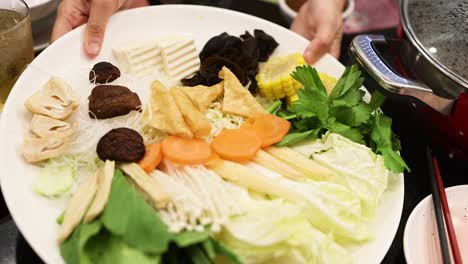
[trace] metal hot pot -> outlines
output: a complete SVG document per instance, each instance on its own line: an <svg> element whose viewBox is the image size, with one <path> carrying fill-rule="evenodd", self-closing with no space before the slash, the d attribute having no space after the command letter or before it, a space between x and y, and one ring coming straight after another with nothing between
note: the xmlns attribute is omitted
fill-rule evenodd
<svg viewBox="0 0 468 264"><path fill-rule="evenodd" d="M390 40L381 35L359 35L352 40L350 51L358 62L383 88L391 93L416 98L417 103L413 104L422 131L426 134L433 148L443 151L453 157L468 161L468 0L400 0L402 34L399 40ZM404 67L389 67L381 58L375 48L375 44L384 46L389 49L397 49L398 57L397 65ZM400 68L397 74L392 68Z"/></svg>

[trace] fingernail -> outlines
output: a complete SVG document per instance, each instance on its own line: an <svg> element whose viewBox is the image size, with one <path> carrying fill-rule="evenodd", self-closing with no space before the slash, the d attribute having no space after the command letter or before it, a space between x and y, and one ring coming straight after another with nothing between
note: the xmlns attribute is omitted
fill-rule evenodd
<svg viewBox="0 0 468 264"><path fill-rule="evenodd" d="M97 42L90 42L88 45L88 52L92 54L98 54L100 49L99 43Z"/></svg>

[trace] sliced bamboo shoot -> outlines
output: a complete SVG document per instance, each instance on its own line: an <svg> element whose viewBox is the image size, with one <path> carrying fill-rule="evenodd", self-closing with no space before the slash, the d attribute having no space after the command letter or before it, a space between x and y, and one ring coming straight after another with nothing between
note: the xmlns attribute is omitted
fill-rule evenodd
<svg viewBox="0 0 468 264"><path fill-rule="evenodd" d="M266 152L278 159L284 162L295 169L300 172L307 177L314 180L323 181L330 181L336 178L335 173L329 169L320 165L314 161L299 153L287 147L273 147L273 146L265 149Z"/></svg>
<svg viewBox="0 0 468 264"><path fill-rule="evenodd" d="M84 218L84 223L89 223L97 217L103 211L105 206L107 203L111 190L112 180L114 175L115 165L115 161L106 160L104 168L99 169L97 179L97 191L94 200Z"/></svg>
<svg viewBox="0 0 468 264"><path fill-rule="evenodd" d="M278 159L273 156L262 150L259 150L253 161L258 164L264 167L280 174L290 179L297 181L301 181L307 178L301 173L287 164Z"/></svg>
<svg viewBox="0 0 468 264"><path fill-rule="evenodd" d="M134 181L136 185L148 195L156 208L163 208L167 205L170 200L170 196L164 190L162 186L153 178L146 173L138 164L134 163L127 163L129 164L124 164L120 166L123 171Z"/></svg>
<svg viewBox="0 0 468 264"><path fill-rule="evenodd" d="M88 177L78 188L72 197L65 211L64 220L59 230L58 239L58 243L60 244L66 240L72 232L76 226L80 223L82 219L85 214L88 207L92 201L97 189L97 171L96 173Z"/></svg>

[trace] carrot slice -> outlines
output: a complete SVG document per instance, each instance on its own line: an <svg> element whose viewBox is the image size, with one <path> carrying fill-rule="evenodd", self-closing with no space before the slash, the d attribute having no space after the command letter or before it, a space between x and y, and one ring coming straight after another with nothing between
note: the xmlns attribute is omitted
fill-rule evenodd
<svg viewBox="0 0 468 264"><path fill-rule="evenodd" d="M219 155L214 151L212 151L212 154L210 158L204 165L210 166L214 166L220 162L222 162L223 161Z"/></svg>
<svg viewBox="0 0 468 264"><path fill-rule="evenodd" d="M262 141L255 131L248 129L226 129L221 132L218 136L214 138L211 144L214 151L222 158L238 162L243 162L252 159L260 148Z"/></svg>
<svg viewBox="0 0 468 264"><path fill-rule="evenodd" d="M149 173L156 169L156 168L160 163L162 159L162 157L161 144L157 143L153 144L150 144L145 147L146 151L144 156L142 160L139 161L139 166L148 173Z"/></svg>
<svg viewBox="0 0 468 264"><path fill-rule="evenodd" d="M240 128L243 129L253 129L253 125L254 119L252 118L250 118L246 120L245 121L241 126Z"/></svg>
<svg viewBox="0 0 468 264"><path fill-rule="evenodd" d="M275 115L269 114L258 114L253 116L246 121L245 127L256 131L262 140L261 148L266 147L274 144L279 142L286 136L289 131L291 127L291 123L284 119Z"/></svg>
<svg viewBox="0 0 468 264"><path fill-rule="evenodd" d="M209 161L212 155L212 151L210 145L204 141L199 139L191 139L174 136L167 136L162 142L162 152L164 157L173 162L178 164L189 165L194 165L203 164Z"/></svg>

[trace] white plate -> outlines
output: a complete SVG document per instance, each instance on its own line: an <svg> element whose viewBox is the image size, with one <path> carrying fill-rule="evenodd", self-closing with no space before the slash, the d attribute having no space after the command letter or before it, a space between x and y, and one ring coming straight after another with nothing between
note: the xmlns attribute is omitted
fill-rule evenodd
<svg viewBox="0 0 468 264"><path fill-rule="evenodd" d="M407 221L404 233L404 251L406 260L408 264L416 264L420 263L433 264L441 264L442 261L433 203L431 194L418 204L413 211ZM461 185L448 188L446 188L446 194L458 242L464 263L468 263L468 185Z"/></svg>
<svg viewBox="0 0 468 264"><path fill-rule="evenodd" d="M46 263L63 263L56 241L58 227L55 220L64 208L63 202L46 199L37 195L32 191L31 184L37 173L36 169L24 162L19 152L22 141L27 131L31 116L22 104L36 90L53 75L61 76L70 82L75 89L88 86L87 74L95 62L105 60L114 62L111 53L111 48L118 43L151 38L169 34L180 33L194 37L199 51L208 39L225 31L231 34L240 35L246 30L261 29L275 37L280 44L275 54L283 54L303 51L307 44L306 39L280 26L252 16L228 10L201 6L173 6L169 5L135 9L119 13L112 17L107 28L105 41L101 54L95 60L87 60L82 49L83 35L83 27L78 28L55 42L40 54L25 71L17 82L6 103L0 125L0 169L0 181L4 197L12 216L21 232L32 247ZM371 226L375 239L368 243L358 247L351 252L356 253L356 264L379 264L392 242L399 223L403 204L404 190L403 178L401 174L399 179L384 195L375 220ZM344 66L327 54L317 65L319 70L337 77L343 72Z"/></svg>

